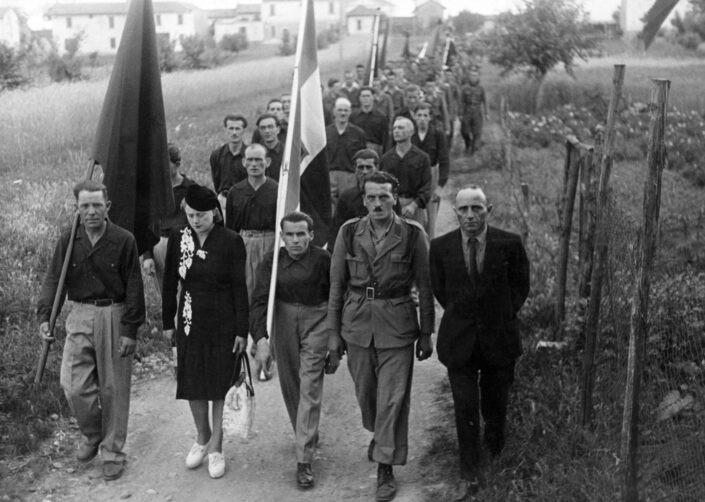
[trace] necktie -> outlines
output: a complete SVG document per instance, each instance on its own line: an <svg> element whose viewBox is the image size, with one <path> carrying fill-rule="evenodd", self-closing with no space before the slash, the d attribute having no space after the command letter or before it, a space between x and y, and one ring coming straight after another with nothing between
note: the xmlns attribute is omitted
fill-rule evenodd
<svg viewBox="0 0 705 502"><path fill-rule="evenodd" d="M476 257L477 249L477 239L473 237L468 239L468 271L472 285L476 286L477 284L479 273L478 273Z"/></svg>

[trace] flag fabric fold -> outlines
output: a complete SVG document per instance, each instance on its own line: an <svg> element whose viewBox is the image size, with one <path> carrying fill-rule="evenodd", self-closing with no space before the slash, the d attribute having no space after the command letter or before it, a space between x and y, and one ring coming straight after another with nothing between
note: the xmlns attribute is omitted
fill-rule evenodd
<svg viewBox="0 0 705 502"><path fill-rule="evenodd" d="M377 64L375 70L375 77L379 77L384 69L386 65L388 40L390 35L391 25L389 18L385 17L382 18L380 28L380 33L383 37L382 42L379 46L378 54L377 59Z"/></svg>
<svg viewBox="0 0 705 502"><path fill-rule="evenodd" d="M109 214L111 221L133 233L137 241L139 253L149 250L157 240L159 218L174 210L173 192L171 188L165 116L161 84L154 17L151 0L131 0L129 9L94 140L92 157L102 168L104 173L103 182L106 186L112 203Z"/></svg>
<svg viewBox="0 0 705 502"><path fill-rule="evenodd" d="M280 182L277 221L281 220L284 215L298 207L313 218L315 233L314 243L321 246L327 242L331 219L331 209L330 186L327 159L325 150L326 142L320 75L317 57L315 22L313 7L313 0L304 0L303 24L299 33L294 81L292 87L292 106L289 119L289 129L291 133L287 135Z"/></svg>

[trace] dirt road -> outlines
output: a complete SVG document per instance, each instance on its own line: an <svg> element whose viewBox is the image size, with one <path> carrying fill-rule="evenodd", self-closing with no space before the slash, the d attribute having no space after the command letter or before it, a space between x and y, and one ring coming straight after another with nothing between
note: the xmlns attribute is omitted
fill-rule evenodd
<svg viewBox="0 0 705 502"><path fill-rule="evenodd" d="M277 379L256 384L256 436L246 444L236 440L228 440L224 446L227 468L224 478L214 480L209 477L206 465L192 471L185 468L184 458L194 440L194 429L187 402L174 400L175 382L169 374L136 384L133 389L127 449L128 465L122 479L108 483L102 480L100 462L95 460L85 465L73 460L71 448L65 458L53 459L54 467L22 496L29 501L51 502L84 500L103 501L119 500L191 502L212 501L272 502L307 501L345 501L374 500L376 465L367 460L366 452L371 435L363 429L351 379L346 367L342 364L338 372L325 380L319 447L313 465L316 481L315 489L303 492L297 489L295 478L296 465L293 438ZM427 431L439 420L433 404L438 383L446 374L435 355L429 360L415 364L410 421L410 451L407 465L394 469L399 487L397 501L412 502L426 500L438 487L430 492L424 483L424 470L418 461L430 444L431 436ZM438 220L438 229L449 229L453 218L448 202L444 200Z"/></svg>

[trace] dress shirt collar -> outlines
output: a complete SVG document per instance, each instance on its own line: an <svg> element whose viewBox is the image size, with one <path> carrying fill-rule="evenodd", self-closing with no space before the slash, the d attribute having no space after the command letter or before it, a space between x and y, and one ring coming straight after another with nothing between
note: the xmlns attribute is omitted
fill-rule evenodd
<svg viewBox="0 0 705 502"><path fill-rule="evenodd" d="M303 254L295 258L290 256L288 252L285 247L282 247L282 251L280 257L280 261L282 268L286 269L293 265L293 264L297 263L306 268L310 268L310 264L311 260L309 258L311 255L311 246L309 243L309 246Z"/></svg>
<svg viewBox="0 0 705 502"><path fill-rule="evenodd" d="M487 229L488 227L486 223L483 230L479 235L475 236L477 240L478 244L478 248L484 248L486 243L487 233ZM462 237L462 240L465 246L467 244L468 240L471 236L463 230L462 226L460 229Z"/></svg>

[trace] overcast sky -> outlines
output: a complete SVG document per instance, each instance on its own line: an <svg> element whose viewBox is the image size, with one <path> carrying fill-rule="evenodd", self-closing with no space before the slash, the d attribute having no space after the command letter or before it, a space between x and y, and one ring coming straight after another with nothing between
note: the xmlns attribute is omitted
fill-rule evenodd
<svg viewBox="0 0 705 502"><path fill-rule="evenodd" d="M490 1L484 0L440 0L447 9L447 14L454 15L464 9L483 14L494 14L508 10L513 10L518 5L522 4L521 0L494 0ZM21 5L32 18L31 25L35 30L42 21L41 16L43 9L58 2L50 0L0 0L0 6L11 5ZM593 20L607 20L620 4L621 0L583 0L583 4ZM237 5L237 0L190 0L190 2L204 8L227 8ZM390 0L398 5L399 14L410 14L415 5L415 0ZM352 8L357 4L356 0L346 0L347 9ZM62 0L58 3L81 3L81 0ZM241 0L242 3L258 3L258 0ZM91 0L95 1L112 1L110 0Z"/></svg>

